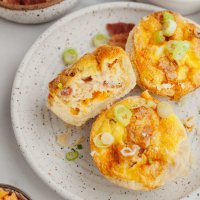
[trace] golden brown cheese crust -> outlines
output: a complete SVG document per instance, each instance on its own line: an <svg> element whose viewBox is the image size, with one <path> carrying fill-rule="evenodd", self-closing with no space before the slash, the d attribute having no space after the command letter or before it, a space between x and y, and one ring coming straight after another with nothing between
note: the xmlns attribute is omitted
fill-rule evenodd
<svg viewBox="0 0 200 200"><path fill-rule="evenodd" d="M65 87L68 85L70 85L74 78L79 76L81 75L83 79L87 82L87 77L89 82L89 76L94 74L98 71L102 71L105 66L106 62L112 61L116 59L120 59L121 57L126 56L125 52L120 48L108 46L101 46L103 47L97 49L94 53L90 53L86 54L78 60L79 61L69 68L65 68L56 78L49 83L49 87L50 93L53 96L57 94L57 93L62 89L58 88L58 83L60 83ZM112 65L112 64L113 63L109 64Z"/></svg>
<svg viewBox="0 0 200 200"><path fill-rule="evenodd" d="M153 101L156 105L160 102L153 98L146 92L140 97L129 97L116 103L109 109L103 112L94 123L92 127L90 139L91 150L94 161L96 165L103 175L112 181L120 185L130 189L149 190L162 186L165 182L178 176L179 176L178 171L172 176L166 171L173 169L178 161L182 159L178 154L178 151L182 148L181 144L186 141L187 137L184 127L177 117L173 113L166 118L159 117L156 107L144 107L142 102L150 100ZM130 122L126 127L122 127L116 120L114 116L114 108L120 104L124 105L130 109L132 113L132 117ZM115 139L113 144L106 148L97 147L94 142L95 136L103 132L108 132L112 134ZM120 151L125 147L133 148L138 147L135 155L125 157ZM188 157L183 159L183 164L181 164L182 168L185 168L188 164ZM185 149L186 154L188 150Z"/></svg>
<svg viewBox="0 0 200 200"><path fill-rule="evenodd" d="M143 88L147 89L152 92L164 96L168 96L172 99L178 99L184 95L194 90L200 86L200 38L196 36L194 32L198 25L184 18L179 14L173 12L169 12L174 15L174 18L177 24L176 30L173 36L167 38L164 43L159 44L155 41L154 36L155 32L162 30L162 26L163 12L156 12L142 19L136 27L132 31L129 36L130 37L127 44L127 48L129 45L129 54L134 68L138 76L138 84ZM170 40L184 40L190 42L190 48L185 57L179 62L172 59L166 51L160 52L165 45Z"/></svg>
<svg viewBox="0 0 200 200"><path fill-rule="evenodd" d="M98 48L93 53L88 53L83 56L73 65L64 69L56 78L49 83L49 93L48 100L49 108L62 119L68 123L79 126L83 124L87 119L92 118L114 101L128 93L135 85L135 76L128 56L122 48L105 45Z"/></svg>

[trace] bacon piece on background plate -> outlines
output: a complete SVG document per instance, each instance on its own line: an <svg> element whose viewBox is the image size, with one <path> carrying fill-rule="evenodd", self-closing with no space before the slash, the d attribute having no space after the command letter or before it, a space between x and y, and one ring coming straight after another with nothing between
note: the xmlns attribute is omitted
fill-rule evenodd
<svg viewBox="0 0 200 200"><path fill-rule="evenodd" d="M121 48L125 48L125 46L129 33L133 28L135 25L131 23L126 23L118 22L120 23L116 23L108 24L107 23L106 28L109 33L109 34L111 37L109 41L109 45L123 47Z"/></svg>
<svg viewBox="0 0 200 200"><path fill-rule="evenodd" d="M124 23L121 22L117 23L112 23L112 24L110 23L106 25L106 28L110 35L111 36L117 34L128 33L132 30L135 25L131 23Z"/></svg>
<svg viewBox="0 0 200 200"><path fill-rule="evenodd" d="M129 33L123 33L119 34L116 34L111 37L109 41L109 45L114 46L118 46L124 49L125 49L126 42L128 37Z"/></svg>

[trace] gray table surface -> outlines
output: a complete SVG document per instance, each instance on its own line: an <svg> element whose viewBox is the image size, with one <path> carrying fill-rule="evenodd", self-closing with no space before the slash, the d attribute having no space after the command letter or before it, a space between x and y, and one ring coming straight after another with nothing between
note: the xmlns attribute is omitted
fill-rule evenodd
<svg viewBox="0 0 200 200"><path fill-rule="evenodd" d="M1 93L0 98L0 183L5 183L13 185L23 189L25 191L31 196L33 200L62 200L62 198L48 187L32 170L27 163L21 154L16 142L13 131L11 122L10 111L10 98L12 85L15 75L17 69L24 55L28 50L37 37L54 22L38 25L23 25L17 24L7 21L3 19L0 19L0 67L1 71L0 76L0 89ZM90 5L105 2L109 2L105 0L80 0L79 4L69 12L72 12L79 9ZM200 12L191 16L190 17L196 21L200 22Z"/></svg>

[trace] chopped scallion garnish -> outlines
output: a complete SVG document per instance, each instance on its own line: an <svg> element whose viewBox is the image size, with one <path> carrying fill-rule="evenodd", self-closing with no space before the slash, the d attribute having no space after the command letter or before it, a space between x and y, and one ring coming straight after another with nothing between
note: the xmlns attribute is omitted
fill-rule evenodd
<svg viewBox="0 0 200 200"><path fill-rule="evenodd" d="M174 21L170 19L166 21L165 21L163 25L163 34L168 37L172 36L172 34L173 36L175 32L177 27L177 23Z"/></svg>
<svg viewBox="0 0 200 200"><path fill-rule="evenodd" d="M69 161L73 161L77 159L79 155L79 153L75 150L73 148L73 150L66 153L66 159Z"/></svg>
<svg viewBox="0 0 200 200"><path fill-rule="evenodd" d="M82 149L83 149L83 148L82 144L78 144L77 147L77 149L80 149L78 150Z"/></svg>
<svg viewBox="0 0 200 200"><path fill-rule="evenodd" d="M173 20L174 22L174 18L173 14L170 13L166 11L166 12L163 13L163 22L164 22L168 20Z"/></svg>
<svg viewBox="0 0 200 200"><path fill-rule="evenodd" d="M165 41L165 38L162 31L159 31L155 32L154 38L155 36L155 40L157 43L161 43Z"/></svg>
<svg viewBox="0 0 200 200"><path fill-rule="evenodd" d="M176 40L172 40L168 42L166 46L166 49L171 53L174 60L178 61L180 60L185 56L188 51L190 47L190 43L187 41L180 41Z"/></svg>
<svg viewBox="0 0 200 200"><path fill-rule="evenodd" d="M114 115L116 119L121 125L126 126L130 123L130 120L132 116L132 112L125 106L121 104L120 104L116 106L115 105L114 111Z"/></svg>
<svg viewBox="0 0 200 200"><path fill-rule="evenodd" d="M76 50L72 48L68 48L64 51L63 55L63 59L66 65L67 64L74 64L72 63L76 62L77 58L78 58L78 54Z"/></svg>
<svg viewBox="0 0 200 200"><path fill-rule="evenodd" d="M99 33L94 36L92 42L93 40L93 45L96 47L98 47L104 44L107 44L108 42L108 37L106 35Z"/></svg>

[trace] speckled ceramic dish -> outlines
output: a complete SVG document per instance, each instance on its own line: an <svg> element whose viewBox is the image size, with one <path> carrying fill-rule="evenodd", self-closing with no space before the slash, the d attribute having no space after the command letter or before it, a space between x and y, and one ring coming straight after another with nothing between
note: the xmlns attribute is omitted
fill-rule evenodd
<svg viewBox="0 0 200 200"><path fill-rule="evenodd" d="M187 15L200 11L200 1L198 0L136 0L139 2L151 3L158 6L161 6L166 9L173 10L182 14L183 15Z"/></svg>
<svg viewBox="0 0 200 200"><path fill-rule="evenodd" d="M52 0L51 2L47 3L43 3L35 5L30 5L26 6L20 5L13 5L7 4L0 2L0 17L1 17L14 22L26 24L35 24L47 22L57 18L65 13L76 4L78 0Z"/></svg>
<svg viewBox="0 0 200 200"><path fill-rule="evenodd" d="M160 8L149 5L136 3L120 2L122 3L109 3L95 6L84 9L69 15L60 20L39 37L27 54L22 62L16 75L13 87L11 104L12 118L14 131L19 145L23 153L30 165L41 178L66 199L75 200L107 200L111 199L120 200L128 200L139 199L152 200L156 199L163 200L177 200L183 197L187 197L191 192L196 198L197 192L192 192L200 188L200 168L191 169L190 173L187 177L178 179L157 190L149 192L136 192L117 187L108 181L98 172L91 159L89 145L88 141L92 120L79 129L65 124L47 109L46 102L48 91L47 85L64 67L62 60L62 53L66 47L74 47L81 55L93 49L91 42L92 36L99 32L106 33L105 24L120 21L137 23L140 18ZM65 161L65 153L71 148L60 148L56 142L55 136L59 133L67 133L71 135L69 143L71 143L78 138L83 135L85 139L83 143L83 148L80 152L80 158L73 162ZM173 103L176 111L181 119L185 118L189 116L194 116L197 121L199 121L199 113L200 103L198 99L200 98L200 90L197 90L184 98L184 103ZM200 138L195 134L197 129L193 129L193 133L190 133L190 137L193 155L196 159L197 166L200 166ZM142 91L137 87L131 94L137 94Z"/></svg>
<svg viewBox="0 0 200 200"><path fill-rule="evenodd" d="M5 184L1 184L0 182L0 188L1 188L6 191L11 192L11 194L14 192L19 200L31 200L31 198L21 190L20 189L10 185Z"/></svg>

